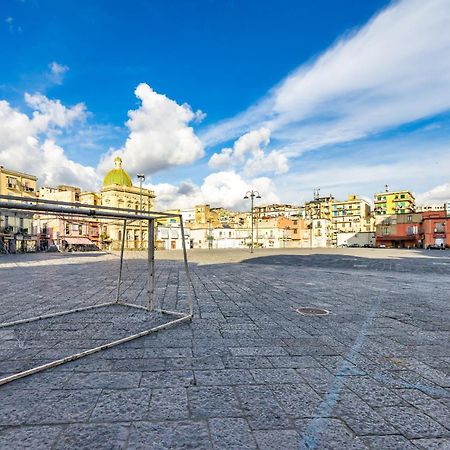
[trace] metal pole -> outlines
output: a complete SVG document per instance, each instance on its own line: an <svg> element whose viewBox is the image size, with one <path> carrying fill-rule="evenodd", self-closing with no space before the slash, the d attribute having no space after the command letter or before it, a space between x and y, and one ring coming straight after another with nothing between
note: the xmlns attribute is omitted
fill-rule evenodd
<svg viewBox="0 0 450 450"><path fill-rule="evenodd" d="M251 197L251 247L250 252L253 253L253 204L254 198L253 191L250 197Z"/></svg>
<svg viewBox="0 0 450 450"><path fill-rule="evenodd" d="M208 219L208 228L209 234L208 239L209 243L208 247L211 251L212 247L212 236L211 223L211 219Z"/></svg>
<svg viewBox="0 0 450 450"><path fill-rule="evenodd" d="M45 370L51 368L85 357L103 350L108 349L153 333L186 321L191 320L191 316L185 316L169 322L135 334L117 340L79 353L71 355L61 359L53 361L31 369L12 375L0 379L0 386L10 382Z"/></svg>
<svg viewBox="0 0 450 450"><path fill-rule="evenodd" d="M190 288L194 291L194 288L190 274L187 257L187 253L185 239L184 227L183 222L182 215L180 215L181 234L182 238L183 254L185 270L189 285L188 288L188 293L189 313L192 318L193 316L193 297Z"/></svg>
<svg viewBox="0 0 450 450"><path fill-rule="evenodd" d="M260 213L259 214L259 210L256 215L256 221L255 219L256 229L256 248L259 248L258 241L258 229L259 223L258 225Z"/></svg>
<svg viewBox="0 0 450 450"><path fill-rule="evenodd" d="M148 276L148 310L153 311L155 307L155 275L154 252L154 220L150 219L148 222Z"/></svg>
<svg viewBox="0 0 450 450"><path fill-rule="evenodd" d="M142 250L143 248L142 242L143 238L142 229L142 222L140 219L139 223L140 229L139 249ZM139 177L140 185L140 213L142 213L142 177Z"/></svg>
<svg viewBox="0 0 450 450"><path fill-rule="evenodd" d="M120 259L120 263L118 279L117 284L116 298L115 303L119 303L120 293L120 288L122 275L123 261L124 249L127 220L125 218L124 221L122 235L121 250Z"/></svg>

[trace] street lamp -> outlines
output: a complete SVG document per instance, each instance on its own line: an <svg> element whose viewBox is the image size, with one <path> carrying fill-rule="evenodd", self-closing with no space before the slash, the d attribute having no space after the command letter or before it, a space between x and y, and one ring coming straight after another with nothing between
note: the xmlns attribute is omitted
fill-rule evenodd
<svg viewBox="0 0 450 450"><path fill-rule="evenodd" d="M246 199L250 198L251 200L251 243L250 252L253 253L253 212L254 198L260 199L261 197L258 191L250 190L252 191L247 191L247 192L244 197L244 199Z"/></svg>
<svg viewBox="0 0 450 450"><path fill-rule="evenodd" d="M212 230L212 225L213 219L209 218L207 219L208 227L208 248L211 250L213 246L212 241L213 241Z"/></svg>
<svg viewBox="0 0 450 450"><path fill-rule="evenodd" d="M140 215L142 212L142 183L145 179L145 175L143 174L137 174L137 178L139 179L140 187ZM142 222L141 219L139 222L140 230L139 250L143 250L142 243L143 238L142 227ZM149 230L148 230L149 232L151 231Z"/></svg>

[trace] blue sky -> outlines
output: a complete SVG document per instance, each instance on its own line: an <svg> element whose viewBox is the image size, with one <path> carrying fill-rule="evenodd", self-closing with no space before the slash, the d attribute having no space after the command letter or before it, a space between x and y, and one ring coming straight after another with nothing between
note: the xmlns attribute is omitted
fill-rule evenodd
<svg viewBox="0 0 450 450"><path fill-rule="evenodd" d="M394 188L411 188L426 201L440 201L449 196L450 150L448 146L449 115L450 5L445 0L363 1L356 0L274 1L98 1L4 0L0 6L0 98L3 102L4 142L0 144L0 163L21 170L35 171L43 184L70 182L91 189L97 187L115 154L120 154L131 175L144 170L149 185L155 189L163 207L184 206L203 201L233 207L243 207L240 189L256 186L266 200L298 203L309 198L316 187L341 197L354 192L369 197L387 183ZM18 132L7 134L16 121Z"/></svg>

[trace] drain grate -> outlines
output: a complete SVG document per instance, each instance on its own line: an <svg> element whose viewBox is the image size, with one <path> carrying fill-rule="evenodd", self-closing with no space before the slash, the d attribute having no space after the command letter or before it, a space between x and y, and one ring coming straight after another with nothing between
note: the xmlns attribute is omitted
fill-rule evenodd
<svg viewBox="0 0 450 450"><path fill-rule="evenodd" d="M305 307L300 307L302 308L297 308L296 311L297 312L302 315L307 316L320 316L329 315L330 311L323 309L319 308Z"/></svg>

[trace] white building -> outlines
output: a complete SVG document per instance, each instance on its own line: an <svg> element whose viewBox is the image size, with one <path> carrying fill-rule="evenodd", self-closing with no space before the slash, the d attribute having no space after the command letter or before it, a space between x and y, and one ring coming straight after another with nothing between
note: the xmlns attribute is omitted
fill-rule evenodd
<svg viewBox="0 0 450 450"><path fill-rule="evenodd" d="M156 246L158 250L181 250L183 247L183 242L182 237L181 228L179 224L170 224L168 225L158 225L156 229ZM190 248L191 244L190 230L186 228L184 229L185 235L185 239L186 249Z"/></svg>

